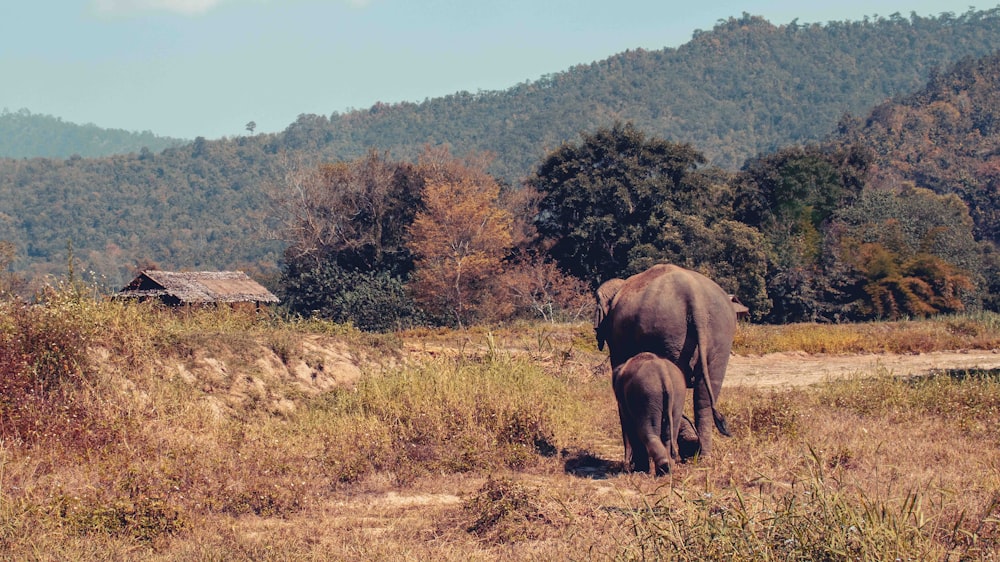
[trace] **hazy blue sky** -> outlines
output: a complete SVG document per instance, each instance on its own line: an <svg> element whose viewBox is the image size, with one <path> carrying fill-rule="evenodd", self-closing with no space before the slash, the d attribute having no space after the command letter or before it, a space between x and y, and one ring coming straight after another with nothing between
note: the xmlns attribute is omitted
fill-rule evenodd
<svg viewBox="0 0 1000 562"><path fill-rule="evenodd" d="M835 2L803 2L799 0L685 1L661 0L4 0L0 12L0 109L53 115L68 121L186 138L246 135L245 124L255 120L258 133L281 131L302 113L325 114L370 106L376 102L420 101L460 91L499 90L631 49L676 47L688 41L696 29L709 30L720 20L746 13L763 16L774 24L859 20L867 16L916 13L924 17L994 6L957 4L952 0L843 0Z"/></svg>

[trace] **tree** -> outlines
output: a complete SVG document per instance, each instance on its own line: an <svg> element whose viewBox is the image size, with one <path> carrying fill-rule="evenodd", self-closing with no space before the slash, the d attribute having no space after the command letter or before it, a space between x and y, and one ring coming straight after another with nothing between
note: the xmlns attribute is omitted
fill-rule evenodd
<svg viewBox="0 0 1000 562"><path fill-rule="evenodd" d="M22 296L27 286L25 281L22 276L12 270L13 265L17 257L17 251L16 247L12 242L5 240L0 240L0 299L4 300L16 298Z"/></svg>
<svg viewBox="0 0 1000 562"><path fill-rule="evenodd" d="M968 208L956 194L938 195L929 190L907 185L899 190L866 189L856 203L836 212L828 241L830 254L836 257L835 267L847 270L831 277L838 280L840 289L852 315L859 318L897 318L903 316L921 316L962 310L982 297L979 288L984 281L976 274L980 266L984 247L973 239L973 224Z"/></svg>
<svg viewBox="0 0 1000 562"><path fill-rule="evenodd" d="M290 244L286 252L286 260L310 260L317 263L332 257L343 267L366 271L385 269L397 274L406 273L412 265L412 258L405 246L406 230L419 207L422 178L412 164L390 161L387 155L371 149L365 157L349 162L323 164L312 170L291 170L275 199L284 212L283 234Z"/></svg>
<svg viewBox="0 0 1000 562"><path fill-rule="evenodd" d="M748 161L735 180L734 209L736 219L758 228L772 236L793 237L799 235L809 236L819 230L834 211L853 199L862 189L871 157L866 151L857 147L834 149L811 145L807 147L792 147Z"/></svg>
<svg viewBox="0 0 1000 562"><path fill-rule="evenodd" d="M758 230L763 235L762 246L767 259L766 287L770 308L766 320L777 322L810 321L829 319L833 314L826 303L837 298L831 285L824 245L830 218L838 209L854 200L863 187L870 159L868 152L856 147L835 148L816 146L788 148L748 161L733 182L734 219Z"/></svg>
<svg viewBox="0 0 1000 562"><path fill-rule="evenodd" d="M495 281L511 243L512 220L509 214L498 206L499 185L481 170L467 169L461 178L441 179L441 174L427 181L423 195L423 209L416 216L411 227L408 248L417 256L410 285L417 302L440 320L462 326L485 315L483 305L492 299L496 291Z"/></svg>
<svg viewBox="0 0 1000 562"><path fill-rule="evenodd" d="M246 130L252 135L253 135L255 128L256 130L257 125L255 121L250 120L245 126Z"/></svg>
<svg viewBox="0 0 1000 562"><path fill-rule="evenodd" d="M630 124L616 126L583 136L580 145L565 145L548 156L529 183L540 195L535 223L538 247L548 252L562 270L587 282L593 288L609 278L626 277L658 263L671 263L702 272L739 296L760 318L770 307L764 285L766 261L760 232L732 220L732 194L729 173L715 168L699 168L705 159L690 146L647 137Z"/></svg>
<svg viewBox="0 0 1000 562"><path fill-rule="evenodd" d="M535 253L528 252L519 254L508 261L499 281L505 293L503 300L512 306L511 315L515 317L539 318L551 322L559 320L570 321L577 321L592 314L594 301L587 285L582 281L561 271L552 260Z"/></svg>
<svg viewBox="0 0 1000 562"><path fill-rule="evenodd" d="M535 223L541 246L545 247L561 268L596 287L604 280L636 272L631 260L632 251L644 244L654 244L665 221L682 203L688 212L692 203L705 194L694 192L687 178L705 158L690 146L649 138L631 124L616 124L613 128L582 135L582 141L579 145L567 144L549 154L529 181L530 186L542 194Z"/></svg>
<svg viewBox="0 0 1000 562"><path fill-rule="evenodd" d="M293 169L275 198L284 213L283 234L290 243L284 252L285 264L281 282L283 299L291 310L306 314L315 314L338 321L351 321L363 329L382 330L398 327L416 317L416 308L405 293L405 281L413 267L413 258L405 244L408 228L419 207L422 178L413 165L390 161L386 155L373 150L356 161L327 164L303 171Z"/></svg>
<svg viewBox="0 0 1000 562"><path fill-rule="evenodd" d="M351 323L357 328L368 331L387 331L409 327L419 322L420 314L406 290L406 286L401 278L383 270L365 271L341 267L333 259L317 264L306 262L292 262L286 265L282 278L282 302L291 310L308 315L316 315L336 322Z"/></svg>
<svg viewBox="0 0 1000 562"><path fill-rule="evenodd" d="M922 253L906 258L877 243L860 244L849 258L863 275L862 288L865 296L858 301L858 310L863 314L874 318L895 319L907 316L927 317L934 314L960 311L965 309L961 297L963 291L969 291L974 287L968 275L938 256Z"/></svg>

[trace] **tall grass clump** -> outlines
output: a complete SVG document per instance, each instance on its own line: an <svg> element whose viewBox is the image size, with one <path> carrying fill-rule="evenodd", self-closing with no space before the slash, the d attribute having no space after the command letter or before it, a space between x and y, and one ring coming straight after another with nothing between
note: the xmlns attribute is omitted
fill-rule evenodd
<svg viewBox="0 0 1000 562"><path fill-rule="evenodd" d="M342 482L356 481L377 471L392 473L404 480L415 475L438 472L450 473L506 467L519 468L529 465L541 454L554 454L569 426L582 415L567 383L547 375L530 362L516 359L500 358L481 361L463 359L444 359L403 367L387 374L364 377L353 389L337 391L319 399L317 425L333 429L322 431L329 467Z"/></svg>
<svg viewBox="0 0 1000 562"><path fill-rule="evenodd" d="M916 377L892 377L886 375L840 381L824 386L818 396L821 403L843 410L852 411L865 416L884 418L890 423L908 423L931 419L941 421L948 430L960 431L970 436L979 437L996 446L1000 446L1000 437L996 436L995 427L1000 417L1000 373L994 370L960 369Z"/></svg>
<svg viewBox="0 0 1000 562"><path fill-rule="evenodd" d="M952 531L933 519L925 504L928 500L921 491L910 491L899 496L871 495L850 484L824 474L821 458L809 454L809 460L788 488L776 493L748 493L737 488L723 489L712 495L680 486L635 508L624 510L626 516L618 558L626 560L707 560L758 561L794 560L914 560L941 559L942 555L958 546L966 555L983 551L981 547L964 549L954 543L943 545L934 540L937 533Z"/></svg>

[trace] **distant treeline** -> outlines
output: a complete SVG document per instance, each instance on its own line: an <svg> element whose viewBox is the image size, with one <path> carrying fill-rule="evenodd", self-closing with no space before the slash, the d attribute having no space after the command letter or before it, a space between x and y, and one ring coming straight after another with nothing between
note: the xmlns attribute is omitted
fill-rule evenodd
<svg viewBox="0 0 1000 562"><path fill-rule="evenodd" d="M327 158L353 158L376 146L401 158L415 158L423 144L448 143L457 151L491 151L499 156L491 171L511 182L528 174L547 152L581 133L628 120L657 137L698 146L712 164L736 170L747 158L785 146L819 139L830 133L844 114L864 115L876 104L923 87L930 75L965 57L982 57L1000 48L1000 9L927 17L898 15L852 22L774 25L759 17L746 14L720 23L712 31L696 32L691 41L675 49L629 51L500 91L464 92L420 103L376 104L368 110L327 116L304 115L285 132L286 143L295 149L318 150Z"/></svg>
<svg viewBox="0 0 1000 562"><path fill-rule="evenodd" d="M191 141L157 136L150 131L132 132L119 129L105 129L93 124L80 125L66 122L55 116L33 114L27 109L21 109L13 112L6 108L0 110L0 158L30 158L35 157L58 158L78 157L95 158L118 154L138 153L142 149L159 151L169 147L182 145Z"/></svg>

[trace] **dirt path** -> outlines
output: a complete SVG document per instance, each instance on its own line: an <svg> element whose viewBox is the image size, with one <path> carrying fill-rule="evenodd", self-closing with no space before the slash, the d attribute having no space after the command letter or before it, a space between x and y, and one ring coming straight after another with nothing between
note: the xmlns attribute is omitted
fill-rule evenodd
<svg viewBox="0 0 1000 562"><path fill-rule="evenodd" d="M733 355L727 367L725 386L790 387L805 386L856 375L869 376L879 373L901 376L919 376L941 371L975 369L987 370L1000 369L1000 349L971 349L913 354L810 354L803 352L785 352L762 355ZM488 353L481 343L467 340L463 342L428 342L424 340L414 340L404 344L404 355L410 357L441 357L463 353L472 355ZM595 351L577 356L581 365L597 374L610 375L606 353ZM513 354L532 352L517 346L503 348Z"/></svg>
<svg viewBox="0 0 1000 562"><path fill-rule="evenodd" d="M778 353L761 356L732 356L727 370L725 382L727 387L741 385L765 387L804 386L834 379L847 377L857 374L869 374L881 371L895 375L920 375L956 369L1000 369L1000 353L996 350L970 350L961 352L941 352L907 355L883 354L853 355L811 355L803 353Z"/></svg>

